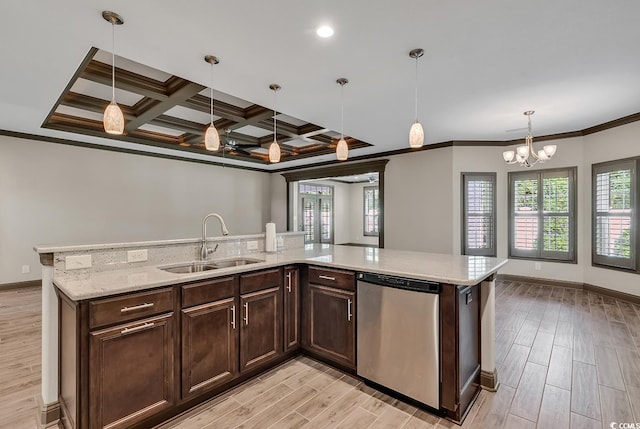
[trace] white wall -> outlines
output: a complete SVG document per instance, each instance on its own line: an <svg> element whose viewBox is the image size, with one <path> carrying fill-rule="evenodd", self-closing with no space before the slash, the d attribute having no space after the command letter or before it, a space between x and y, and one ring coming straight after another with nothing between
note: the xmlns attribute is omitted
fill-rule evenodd
<svg viewBox="0 0 640 429"><path fill-rule="evenodd" d="M640 156L640 122L635 122L630 124L593 134L584 137L584 160L589 180L591 176L591 164L627 158ZM589 258L584 271L585 283L606 287L630 294L640 295L640 275L627 273L619 271L594 267L590 264L591 243L589 239L583 249L585 258ZM591 237L591 194L590 183L584 183L583 187L587 188L581 209L587 212L589 221L582 230L582 236Z"/></svg>
<svg viewBox="0 0 640 429"><path fill-rule="evenodd" d="M452 148L441 148L433 150L413 152L390 157L385 172L384 207L385 211L384 216L385 248L442 253L453 253L452 238L454 226L451 210L454 199L459 200L458 193L452 193Z"/></svg>
<svg viewBox="0 0 640 429"><path fill-rule="evenodd" d="M32 248L35 244L51 244L94 243L198 237L201 233L201 220L208 212L218 212L223 216L231 234L257 233L264 230L264 224L271 219L271 180L267 173L76 147L0 136L0 284L39 279L41 274L38 258ZM208 227L211 235L220 233L213 220ZM20 274L23 264L31 267L31 274Z"/></svg>
<svg viewBox="0 0 640 429"><path fill-rule="evenodd" d="M535 148L544 144L557 144L557 152L552 161L532 167L530 171L552 168L577 167L577 213L577 241L578 263L574 264L539 261L539 270L535 269L537 261L532 261L512 259L501 271L500 273L576 282L583 282L585 264L590 263L590 256L584 250L585 243L584 234L580 234L585 223L589 221L588 214L581 206L585 192L589 192L590 184L590 174L584 166L583 155L584 145L582 137L536 143L534 142ZM453 201L452 214L453 224L453 253L460 254L461 250L461 172L495 172L497 177L496 190L497 257L507 258L508 252L508 171L523 171L519 164L509 165L502 160L502 152L508 148L502 147L483 147L463 146L454 148L452 176L453 184L453 192L458 195Z"/></svg>
<svg viewBox="0 0 640 429"><path fill-rule="evenodd" d="M369 186L377 186L377 182L373 184L366 182L364 183L354 183L350 185L350 231L351 233L349 242L360 244L378 245L379 241L377 236L364 236L364 193L363 188Z"/></svg>

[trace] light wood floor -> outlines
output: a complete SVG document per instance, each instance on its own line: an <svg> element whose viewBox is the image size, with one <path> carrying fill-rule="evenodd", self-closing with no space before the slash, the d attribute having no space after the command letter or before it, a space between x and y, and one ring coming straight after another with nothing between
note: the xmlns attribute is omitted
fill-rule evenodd
<svg viewBox="0 0 640 429"><path fill-rule="evenodd" d="M41 288L26 288L21 290L0 291L0 428L37 428L36 415L37 411L36 398L40 396L41 374Z"/></svg>
<svg viewBox="0 0 640 429"><path fill-rule="evenodd" d="M640 306L579 290L499 281L496 296L496 352L500 387L497 393L482 391L462 428L609 428L611 422L636 422L640 420ZM270 371L162 427L183 429L270 428L453 428L458 426L374 390L355 379L336 370L305 357L300 357ZM0 428L35 428L35 395L39 394L40 368L40 290L0 292Z"/></svg>

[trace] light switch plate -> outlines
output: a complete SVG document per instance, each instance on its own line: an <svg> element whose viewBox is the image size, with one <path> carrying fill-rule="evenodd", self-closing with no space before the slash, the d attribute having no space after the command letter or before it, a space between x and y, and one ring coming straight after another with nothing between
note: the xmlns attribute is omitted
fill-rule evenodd
<svg viewBox="0 0 640 429"><path fill-rule="evenodd" d="M86 268L90 268L92 264L91 255L90 254L86 255L81 255L69 256L65 257L65 269L70 270Z"/></svg>
<svg viewBox="0 0 640 429"><path fill-rule="evenodd" d="M140 249L138 250L133 250L127 251L127 260L129 263L140 262L148 261L148 250L146 249Z"/></svg>
<svg viewBox="0 0 640 429"><path fill-rule="evenodd" d="M246 247L247 245L247 250L257 250L258 248L258 241L254 241L256 240L252 241L247 241Z"/></svg>

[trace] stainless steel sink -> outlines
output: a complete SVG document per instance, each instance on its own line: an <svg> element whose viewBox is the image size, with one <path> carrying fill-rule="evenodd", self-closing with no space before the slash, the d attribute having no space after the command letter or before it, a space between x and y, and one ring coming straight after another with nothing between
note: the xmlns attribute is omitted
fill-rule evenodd
<svg viewBox="0 0 640 429"><path fill-rule="evenodd" d="M260 262L264 262L264 260L249 258L231 258L233 259L228 259L216 261L214 260L208 262L217 268L224 268L237 266L241 266Z"/></svg>
<svg viewBox="0 0 640 429"><path fill-rule="evenodd" d="M201 272L218 269L231 267L240 266L262 262L265 260L250 258L238 257L234 258L220 260L200 261L160 267L159 269L169 272L179 274L184 274Z"/></svg>
<svg viewBox="0 0 640 429"><path fill-rule="evenodd" d="M212 270L219 268L219 267L214 266L207 261L201 262L194 262L186 264L175 265L162 267L158 267L162 270L173 273L180 274L194 273Z"/></svg>

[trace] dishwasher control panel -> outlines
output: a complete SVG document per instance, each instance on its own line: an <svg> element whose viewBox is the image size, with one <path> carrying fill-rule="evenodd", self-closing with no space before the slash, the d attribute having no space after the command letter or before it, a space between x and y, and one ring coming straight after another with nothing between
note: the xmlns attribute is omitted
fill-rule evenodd
<svg viewBox="0 0 640 429"><path fill-rule="evenodd" d="M438 283L424 280L419 280L374 273L357 273L357 280L383 286L392 287L428 293L440 293L440 284Z"/></svg>

